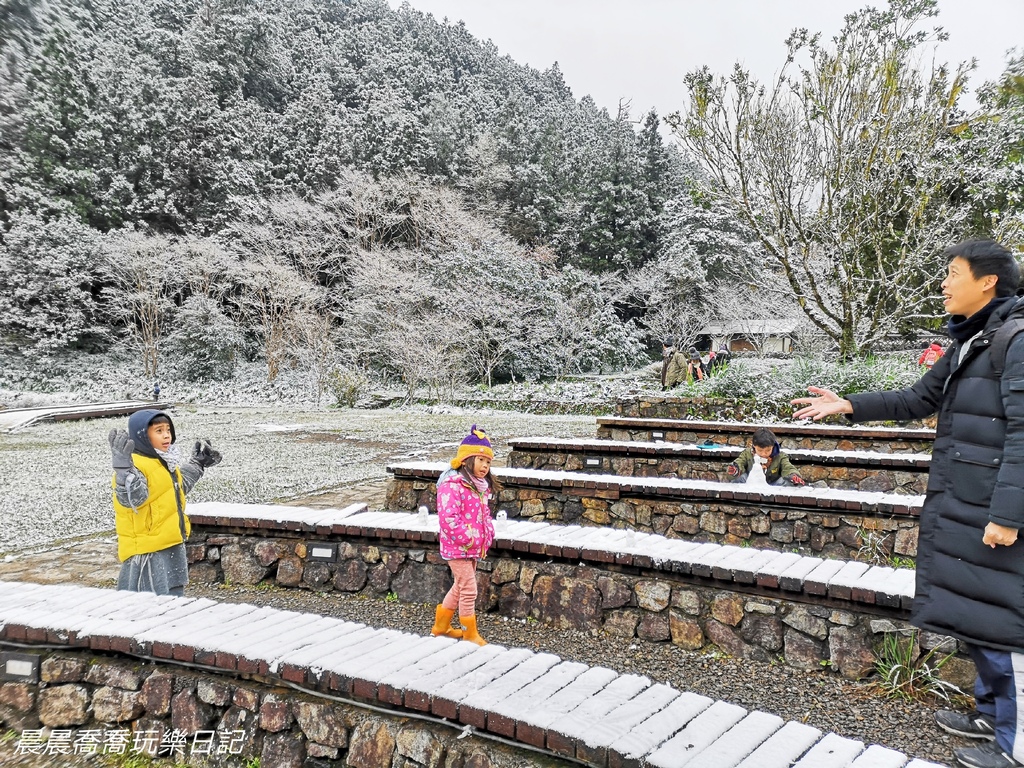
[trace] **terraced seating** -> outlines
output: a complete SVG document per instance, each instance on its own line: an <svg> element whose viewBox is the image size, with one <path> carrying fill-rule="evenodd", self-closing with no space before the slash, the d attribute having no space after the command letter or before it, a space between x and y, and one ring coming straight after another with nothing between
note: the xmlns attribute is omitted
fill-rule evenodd
<svg viewBox="0 0 1024 768"><path fill-rule="evenodd" d="M775 551L687 541L629 530L498 520L494 546L480 566L478 608L513 618L531 617L551 625L673 644L693 650L712 643L734 656L767 662L782 661L800 669L820 669L823 663L849 678L860 678L874 669L873 652L879 633L894 631L905 623L914 591L914 571ZM450 572L437 550L438 522L436 515L368 511L363 504L339 510L214 503L191 506L193 533L188 546L192 581L255 584L265 581L280 587L391 595L408 604L436 604L450 585ZM921 645L927 649L946 641L936 636Z"/></svg>
<svg viewBox="0 0 1024 768"><path fill-rule="evenodd" d="M438 726L473 726L483 737L489 734L600 768L643 765L663 768L693 765L746 768L855 766L859 768L923 768L932 765L884 748L822 733L811 727L652 682L649 678L561 660L555 655L493 645L481 648L448 638L425 637L306 614L235 604L68 586L0 583L0 642L42 646L39 652L53 657L56 648L144 658L162 665L201 664L208 675L251 676L334 697L332 703L368 703L402 715L429 715ZM335 748L335 765L345 763L345 753ZM140 705L126 720L138 719L143 709ZM346 737L340 743L343 749L356 748ZM83 684L78 698L92 695Z"/></svg>
<svg viewBox="0 0 1024 768"><path fill-rule="evenodd" d="M618 417L598 417L598 438L622 441L658 441L699 444L710 440L719 444L746 445L753 431L761 426L772 429L785 449L840 450L862 450L889 453L930 453L935 430L880 427L846 427L800 422L757 424L736 422Z"/></svg>
<svg viewBox="0 0 1024 768"><path fill-rule="evenodd" d="M810 603L826 603L830 599L846 601L880 614L904 617L914 596L914 570L877 566L855 561L827 560L795 553L680 540L628 530L499 519L491 555L498 558L504 553L522 553L574 562L583 561L596 566L612 563L620 566L704 579L730 589L757 588L759 594L770 592L789 598L798 597ZM199 536L208 536L236 530L258 530L264 534L284 533L315 534L321 541L354 537L401 542L436 544L438 537L438 517L430 514L369 511L365 504L329 510L273 505L259 505L207 502L190 505L190 519Z"/></svg>
<svg viewBox="0 0 1024 768"><path fill-rule="evenodd" d="M506 468L496 468L493 473L503 486L497 504L511 517L575 524L610 525L674 537L734 544L747 543L760 548L795 549L803 553L854 559L864 543L864 532L874 532L888 551L910 558L917 553L917 519L923 497L831 489L740 485L689 479L653 478ZM436 481L447 464L410 461L386 467L393 476L386 501L389 510L412 510L422 506L435 509Z"/></svg>
<svg viewBox="0 0 1024 768"><path fill-rule="evenodd" d="M752 421L757 418L781 422L789 422L793 411L792 406L765 410L763 402L758 402L756 398L684 397L667 393L661 394L646 392L641 395L617 400L614 404L614 415L621 417L656 419L679 419L717 420L725 413L732 421ZM922 421L913 421L900 424L906 427L923 427L934 426ZM828 423L846 426L841 418ZM756 418L753 412L767 414Z"/></svg>
<svg viewBox="0 0 1024 768"><path fill-rule="evenodd" d="M535 437L509 439L512 450L507 460L510 468L612 474L629 477L671 477L729 482L725 467L740 454L742 446L715 444L711 447L661 441L653 442L600 439L567 439ZM868 451L833 451L794 449L786 453L809 483L822 482L830 488L915 494L925 493L930 462L930 454L891 454Z"/></svg>

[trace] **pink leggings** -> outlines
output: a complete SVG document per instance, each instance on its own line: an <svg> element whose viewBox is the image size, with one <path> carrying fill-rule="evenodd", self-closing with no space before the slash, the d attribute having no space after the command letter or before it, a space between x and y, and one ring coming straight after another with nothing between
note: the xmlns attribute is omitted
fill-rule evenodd
<svg viewBox="0 0 1024 768"><path fill-rule="evenodd" d="M456 559L447 561L454 577L454 584L443 599L442 604L447 610L458 610L459 616L471 617L475 615L475 603L477 595L477 585L475 576L477 561L473 559Z"/></svg>

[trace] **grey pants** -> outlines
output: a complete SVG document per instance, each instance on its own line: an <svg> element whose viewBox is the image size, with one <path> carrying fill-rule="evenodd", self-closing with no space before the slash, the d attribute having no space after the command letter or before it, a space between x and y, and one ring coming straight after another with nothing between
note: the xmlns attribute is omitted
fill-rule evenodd
<svg viewBox="0 0 1024 768"><path fill-rule="evenodd" d="M176 596L184 596L184 588L188 582L188 572L187 559L184 544L179 544L172 547L156 552L132 556L123 563L118 577L117 590L144 592L151 592L161 595L168 594Z"/></svg>

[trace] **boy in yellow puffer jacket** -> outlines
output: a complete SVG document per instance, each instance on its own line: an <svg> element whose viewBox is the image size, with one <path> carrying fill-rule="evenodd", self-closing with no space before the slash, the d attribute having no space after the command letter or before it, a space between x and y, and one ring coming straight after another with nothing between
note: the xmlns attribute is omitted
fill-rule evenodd
<svg viewBox="0 0 1024 768"><path fill-rule="evenodd" d="M192 454L186 462L179 457L173 423L167 413L147 408L130 415L127 430L111 430L107 438L112 452L115 523L118 540L118 556L122 563L117 586L119 590L142 591L181 596L188 581L187 562L184 543L190 532L190 524L185 512L185 497L208 468L220 462L222 456L206 441L196 443Z"/></svg>

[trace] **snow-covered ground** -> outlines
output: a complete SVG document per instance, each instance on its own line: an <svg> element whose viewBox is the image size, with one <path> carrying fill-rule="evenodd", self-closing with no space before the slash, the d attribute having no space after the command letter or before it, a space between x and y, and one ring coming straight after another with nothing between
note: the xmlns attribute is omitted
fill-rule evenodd
<svg viewBox="0 0 1024 768"><path fill-rule="evenodd" d="M451 454L474 422L489 431L500 459L507 455L506 439L532 434L560 437L593 437L596 425L592 416L541 416L505 411L416 406L375 410L319 409L282 405L274 407L181 407L172 413L180 446L187 451L195 439L208 437L224 456L223 464L211 469L190 495L190 501L222 501L264 503L293 499L340 486L386 477L385 466L389 461L440 458ZM38 424L13 434L0 434L0 553L111 530L109 429L126 425L126 417Z"/></svg>
<svg viewBox="0 0 1024 768"><path fill-rule="evenodd" d="M149 399L156 382L142 376L136 364L108 355L69 354L50 366L28 363L22 359L0 357L0 408L17 408L124 399ZM266 366L258 363L241 363L229 381L193 381L168 374L160 377L161 397L177 402L253 406L326 407L336 404L336 398L329 388L317 394L314 378L306 370L285 368L274 382L267 382ZM584 406L598 404L608 405L621 397L633 397L645 390L659 391L660 361L638 370L606 375L579 375L559 381L503 384L488 388L465 385L442 395L450 401L481 401L514 404L542 401L557 401ZM357 402L362 408L405 399L407 391L394 383L387 385L378 381L359 392ZM420 386L414 399L429 399L427 389Z"/></svg>

